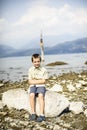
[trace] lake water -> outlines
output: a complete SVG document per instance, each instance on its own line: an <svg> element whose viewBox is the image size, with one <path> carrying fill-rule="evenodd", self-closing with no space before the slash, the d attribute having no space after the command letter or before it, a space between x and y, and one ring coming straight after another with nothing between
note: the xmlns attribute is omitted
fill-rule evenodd
<svg viewBox="0 0 87 130"><path fill-rule="evenodd" d="M7 80L16 81L21 81L27 79L28 75L28 70L31 65L32 65L31 61L31 57L30 56L26 56L24 57L14 57L4 58L0 58L0 80L9 81ZM63 54L59 55L61 54L55 55L45 55L45 64L46 64L57 61L62 61L67 63L67 65L63 65L52 67L50 67L46 66L47 69L49 73L49 75L53 75L54 74L59 75L63 73L72 72L70 71L75 72L80 72L84 70L87 71L87 65L85 65L85 63L87 60L87 53L81 53L77 54Z"/></svg>

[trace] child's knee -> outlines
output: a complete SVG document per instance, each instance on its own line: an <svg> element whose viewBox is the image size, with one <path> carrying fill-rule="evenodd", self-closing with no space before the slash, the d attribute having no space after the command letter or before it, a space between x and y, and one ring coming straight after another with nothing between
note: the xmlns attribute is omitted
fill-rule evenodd
<svg viewBox="0 0 87 130"><path fill-rule="evenodd" d="M38 97L41 99L45 98L44 97L42 93L41 93L37 95L39 96Z"/></svg>
<svg viewBox="0 0 87 130"><path fill-rule="evenodd" d="M30 98L34 98L35 96L35 94L34 93L30 93Z"/></svg>

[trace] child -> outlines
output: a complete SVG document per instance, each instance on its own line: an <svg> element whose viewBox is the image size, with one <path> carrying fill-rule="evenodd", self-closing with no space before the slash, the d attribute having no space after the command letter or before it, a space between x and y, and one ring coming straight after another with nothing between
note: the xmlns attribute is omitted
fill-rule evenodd
<svg viewBox="0 0 87 130"><path fill-rule="evenodd" d="M37 118L38 123L39 122L45 121L44 110L44 103L45 105L44 98L46 90L45 85L47 77L48 79L48 74L46 69L45 68L41 66L41 58L39 54L33 54L31 58L33 65L29 70L29 75L28 73L29 78L30 92L30 99L31 113L32 111L30 118L30 120L36 120L36 116ZM40 109L40 115L37 117L35 111L35 98L37 95L39 99Z"/></svg>

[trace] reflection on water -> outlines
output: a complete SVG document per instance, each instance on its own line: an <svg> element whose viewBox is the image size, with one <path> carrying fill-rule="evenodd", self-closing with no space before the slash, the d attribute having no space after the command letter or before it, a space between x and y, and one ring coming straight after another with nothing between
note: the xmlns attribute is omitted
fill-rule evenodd
<svg viewBox="0 0 87 130"><path fill-rule="evenodd" d="M31 57L29 56L25 56L27 57L16 57L4 58L0 58L0 80L2 80L2 79L7 81L8 80L16 81L23 80L28 78L28 70L31 65L32 65L31 61ZM81 53L79 54L70 54L54 55L46 55L45 58L45 64L46 64L57 61L62 61L67 63L67 65L63 65L51 67L52 66L46 66L47 69L49 73L49 76L54 74L59 75L63 73L67 73L71 71L74 72L80 72L84 70L87 70L87 65L83 64L87 61L86 57L87 59L87 53Z"/></svg>

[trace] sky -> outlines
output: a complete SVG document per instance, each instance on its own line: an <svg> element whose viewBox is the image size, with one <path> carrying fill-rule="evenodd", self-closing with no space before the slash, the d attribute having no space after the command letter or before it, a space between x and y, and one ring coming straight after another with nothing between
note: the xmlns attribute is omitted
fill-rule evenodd
<svg viewBox="0 0 87 130"><path fill-rule="evenodd" d="M74 40L80 38L87 37L87 0L0 0L0 44L4 44L9 45L16 48L20 48L25 47L25 46L29 48L34 47L35 44L39 44L40 36L41 32L42 33L43 39L45 46L53 46L56 44L66 41Z"/></svg>

